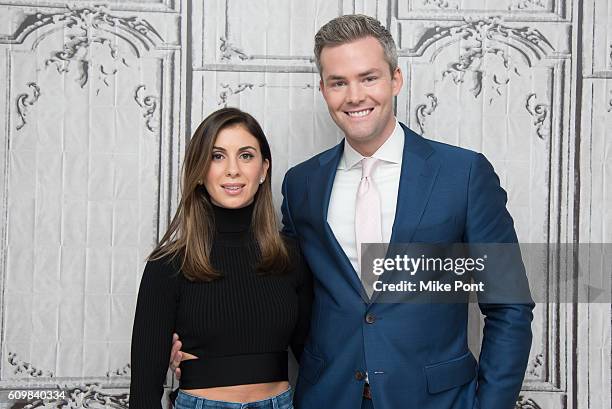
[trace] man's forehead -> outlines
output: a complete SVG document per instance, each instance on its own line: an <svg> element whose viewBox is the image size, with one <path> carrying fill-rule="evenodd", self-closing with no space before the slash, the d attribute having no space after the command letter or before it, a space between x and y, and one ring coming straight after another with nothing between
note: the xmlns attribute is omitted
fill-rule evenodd
<svg viewBox="0 0 612 409"><path fill-rule="evenodd" d="M364 77L375 74L380 74L383 70L379 67L374 67L367 69L359 71L360 70L344 70L332 72L325 72L325 78L329 80L346 78L347 76L351 76Z"/></svg>

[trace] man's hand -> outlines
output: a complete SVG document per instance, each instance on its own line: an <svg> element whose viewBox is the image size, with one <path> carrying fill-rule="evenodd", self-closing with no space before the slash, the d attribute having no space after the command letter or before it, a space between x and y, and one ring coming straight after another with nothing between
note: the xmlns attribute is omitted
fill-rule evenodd
<svg viewBox="0 0 612 409"><path fill-rule="evenodd" d="M183 354L181 351L182 345L178 334L174 333L172 340L172 346L170 358L170 365L169 363L170 368L173 372L177 380L181 378L181 371L179 367L181 360L182 362Z"/></svg>

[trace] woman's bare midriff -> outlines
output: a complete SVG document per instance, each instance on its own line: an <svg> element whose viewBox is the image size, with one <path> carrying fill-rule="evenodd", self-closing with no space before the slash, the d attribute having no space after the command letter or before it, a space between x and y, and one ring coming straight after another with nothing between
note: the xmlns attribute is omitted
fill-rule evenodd
<svg viewBox="0 0 612 409"><path fill-rule="evenodd" d="M288 390L289 386L288 381L274 382L251 384L238 385L219 387L196 389L181 389L186 393L207 399L231 402L244 403L253 402L267 399L280 394ZM183 360L198 359L196 356L183 352Z"/></svg>
<svg viewBox="0 0 612 409"><path fill-rule="evenodd" d="M267 399L280 394L289 389L289 383L286 381L252 384L196 389L182 390L189 394L207 399L241 403L247 403Z"/></svg>

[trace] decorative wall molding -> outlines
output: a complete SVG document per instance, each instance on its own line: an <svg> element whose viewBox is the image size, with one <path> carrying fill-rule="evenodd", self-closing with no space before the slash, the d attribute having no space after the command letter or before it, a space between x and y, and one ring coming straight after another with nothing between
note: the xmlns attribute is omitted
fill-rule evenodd
<svg viewBox="0 0 612 409"><path fill-rule="evenodd" d="M40 399L32 401L23 407L23 409L50 408L99 408L129 409L129 393L115 394L106 393L103 389L100 384L94 383L90 384L85 384L69 388L57 386L58 388L65 393L65 398L54 401Z"/></svg>
<svg viewBox="0 0 612 409"><path fill-rule="evenodd" d="M259 84L243 82L233 86L227 83L220 83L219 86L224 90L220 92L219 97L217 104L218 106L227 104L227 101L230 96L238 94L247 90L252 90L257 87L275 88L309 90L318 89L318 85L316 86L312 84L307 83L303 85L284 85L280 84L272 85L264 83L259 83Z"/></svg>
<svg viewBox="0 0 612 409"><path fill-rule="evenodd" d="M450 77L457 86L464 82L466 77L471 79L473 85L470 90L475 98L480 97L485 82L492 92L489 103L497 96L502 95L502 89L506 87L510 81L510 75L520 76L517 59L521 60L526 66L531 67L539 60L549 55L555 48L540 31L527 26L521 27L511 27L504 24L501 18L496 17L476 20L465 18L463 23L445 27L441 26L435 26L424 31L414 48L402 51L410 56L421 56L431 47L436 44L429 61L433 62L444 49L460 42L464 45L458 60L449 62L446 69L442 73L443 78ZM504 67L498 72L492 72L492 68L486 68L485 59L488 55L498 59ZM516 52L516 56L511 55L509 51Z"/></svg>
<svg viewBox="0 0 612 409"><path fill-rule="evenodd" d="M527 372L529 374L537 378L541 378L541 373L544 362L544 357L543 353L538 353L528 365Z"/></svg>
<svg viewBox="0 0 612 409"><path fill-rule="evenodd" d="M227 104L227 100L231 95L235 95L248 90L252 90L255 86L262 87L266 85L263 83L258 85L251 83L241 83L237 84L235 88L229 84L225 83L221 83L220 86L223 90L219 95L219 99L217 105L223 105Z"/></svg>
<svg viewBox="0 0 612 409"><path fill-rule="evenodd" d="M515 50L522 56L528 66L532 66L539 60L550 55L555 49L545 36L538 30L528 26L518 27L512 27L505 25L501 17L490 17L482 19L473 19L465 16L463 23L449 26L435 26L425 30L413 48L400 51L409 56L422 56L427 49L436 44L436 49L431 58L432 63L443 49L460 41L473 41L474 46L470 48L481 48L481 56L490 49L501 48L491 46L496 43Z"/></svg>
<svg viewBox="0 0 612 409"><path fill-rule="evenodd" d="M421 134L425 134L425 127L426 117L432 115L436 109L438 104L438 99L433 93L429 93L425 95L428 101L427 103L421 104L416 107L416 118Z"/></svg>
<svg viewBox="0 0 612 409"><path fill-rule="evenodd" d="M519 394L519 398L516 403L515 408L516 409L542 409L542 407L537 404L534 400L529 398L529 399Z"/></svg>
<svg viewBox="0 0 612 409"><path fill-rule="evenodd" d="M118 49L112 45L112 41L107 38L96 38L92 37L86 33L82 36L68 34L68 42L65 43L62 51L55 51L53 57L45 60L45 67L54 64L59 74L70 72L70 66L72 62L76 62L81 76L77 80L82 88L86 85L89 79L90 69L92 65L92 61L88 58L86 49L90 47L92 44L97 43L108 47L110 56L115 60L118 58ZM106 68L101 63L97 65L97 69L100 73L102 82L108 87L110 85L107 79L108 76L117 74L117 68L110 69ZM124 57L120 60L126 67L128 65ZM83 48L84 52L80 52Z"/></svg>
<svg viewBox="0 0 612 409"><path fill-rule="evenodd" d="M32 107L38 100L40 96L40 87L34 82L30 82L26 85L32 89L32 93L31 97L28 93L23 93L18 95L16 101L17 112L21 122L16 126L16 130L21 130L26 124L26 118L29 107Z"/></svg>
<svg viewBox="0 0 612 409"><path fill-rule="evenodd" d="M158 129L156 122L156 113L158 105L158 97L152 95L142 96L142 92L146 91L146 85L139 85L136 89L134 95L134 99L137 104L143 109L143 116L146 120L146 127L150 132L155 133Z"/></svg>
<svg viewBox="0 0 612 409"><path fill-rule="evenodd" d="M98 74L100 79L105 86L109 86L108 77L117 74L117 67L110 68L104 63L100 61L93 62L88 52L94 44L99 44L108 50L108 56L113 62L128 66L127 56L122 54L118 46L114 45L116 37L127 44L135 57L140 58L143 50L148 51L164 40L149 22L137 16L127 17L122 17L111 14L109 8L103 5L93 5L89 7L75 8L67 6L68 11L48 14L39 12L27 16L12 36L8 37L0 37L0 43L11 44L22 44L26 37L35 31L49 28L37 37L32 48L36 49L41 42L52 33L60 30L64 31L65 41L61 50L51 51L52 57L45 61L45 66L54 65L59 74L69 73L72 64L76 64L80 74L78 79L79 85L83 88L88 82L93 68Z"/></svg>
<svg viewBox="0 0 612 409"><path fill-rule="evenodd" d="M180 0L106 0L97 2L99 4L109 4L113 9L128 12L144 13L149 12L157 12L176 13L180 12ZM36 7L55 8L62 8L66 6L66 2L62 2L57 0L1 0L0 4L4 6ZM79 3L90 2L87 0L78 0ZM71 1L72 5L78 1Z"/></svg>
<svg viewBox="0 0 612 409"><path fill-rule="evenodd" d="M508 7L509 10L520 10L531 9L536 10L540 9L545 10L547 5L541 0L512 0L512 3Z"/></svg>
<svg viewBox="0 0 612 409"><path fill-rule="evenodd" d="M31 363L20 360L17 353L12 352L8 351L8 363L15 367L14 372L16 374L23 374L28 375L35 378L42 377L54 377L53 371L44 370L37 368L33 365Z"/></svg>
<svg viewBox="0 0 612 409"><path fill-rule="evenodd" d="M545 139L550 133L550 129L548 117L549 117L549 110L550 108L548 104L536 104L535 101L537 98L536 94L532 93L527 96L525 108L534 119L533 125L536 126L536 133L540 139Z"/></svg>
<svg viewBox="0 0 612 409"><path fill-rule="evenodd" d="M229 61L236 57L243 61L253 58L247 54L242 50L232 44L228 39L224 37L220 37L220 41L221 41L219 49L221 52L221 60Z"/></svg>
<svg viewBox="0 0 612 409"><path fill-rule="evenodd" d="M448 9L450 8L459 9L459 5L456 2L447 0L423 0L423 5L426 6L431 6L435 7L439 9Z"/></svg>
<svg viewBox="0 0 612 409"><path fill-rule="evenodd" d="M220 39L219 49L221 52L220 62L227 63L236 60L240 61L257 60L261 62L272 61L278 61L305 62L314 63L314 57L309 55L285 55L255 54L246 50L238 44L232 41L233 36L231 30L230 15L232 15L234 7L240 8L240 5L230 5L231 0L225 0L223 10L224 18L223 22L224 26L224 32ZM342 9L342 0L337 0L339 9Z"/></svg>
<svg viewBox="0 0 612 409"><path fill-rule="evenodd" d="M93 29L103 31L107 34L111 34L131 43L137 51L140 47L150 50L163 40L161 36L148 21L137 16L125 17L110 14L110 9L105 5L95 5L77 8L66 5L67 11L55 13L45 13L39 12L27 15L14 34L7 36L0 36L0 43L11 44L20 44L33 32L48 26L57 26L60 22L67 28L71 29L76 28L89 32Z"/></svg>
<svg viewBox="0 0 612 409"><path fill-rule="evenodd" d="M130 376L131 374L131 365L132 364L128 363L126 365L121 368L116 369L111 371L106 372L106 377L109 378L117 376Z"/></svg>

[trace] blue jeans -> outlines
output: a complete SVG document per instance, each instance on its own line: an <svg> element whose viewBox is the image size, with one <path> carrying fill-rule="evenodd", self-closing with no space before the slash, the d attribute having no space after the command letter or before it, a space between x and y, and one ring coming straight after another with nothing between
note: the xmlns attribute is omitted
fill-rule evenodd
<svg viewBox="0 0 612 409"><path fill-rule="evenodd" d="M292 400L293 393L291 388L280 394L270 398L254 402L244 403L229 402L223 401L211 400L191 395L180 390L175 403L175 409L293 409Z"/></svg>

